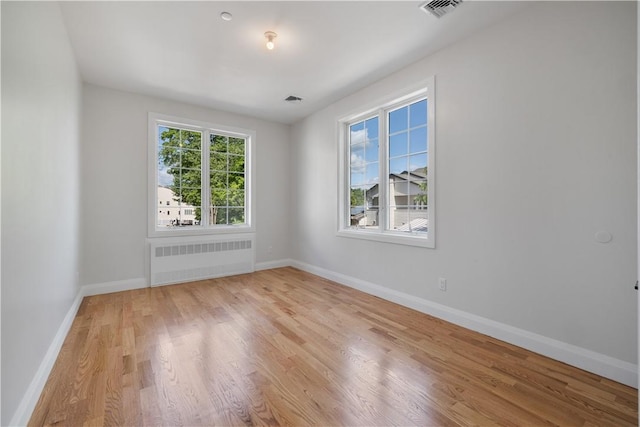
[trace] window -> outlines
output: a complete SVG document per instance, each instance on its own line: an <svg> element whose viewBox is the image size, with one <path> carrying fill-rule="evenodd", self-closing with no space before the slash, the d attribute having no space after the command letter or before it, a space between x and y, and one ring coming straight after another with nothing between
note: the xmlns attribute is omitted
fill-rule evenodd
<svg viewBox="0 0 640 427"><path fill-rule="evenodd" d="M340 168L339 235L381 241L427 247L434 247L434 171L435 135L434 122L435 112L434 79L431 78L418 89L393 98L390 102L340 120Z"/></svg>
<svg viewBox="0 0 640 427"><path fill-rule="evenodd" d="M251 157L255 135L253 131L232 128L150 113L149 118L149 206L154 206L166 199L167 217L153 208L153 216L150 220L149 235L200 234L223 232L253 231L253 206L251 194L252 164Z"/></svg>

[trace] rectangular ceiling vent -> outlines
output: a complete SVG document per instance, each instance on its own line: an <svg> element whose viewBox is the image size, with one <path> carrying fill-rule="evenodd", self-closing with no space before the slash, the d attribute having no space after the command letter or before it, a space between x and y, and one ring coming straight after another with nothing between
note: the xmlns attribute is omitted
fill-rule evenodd
<svg viewBox="0 0 640 427"><path fill-rule="evenodd" d="M453 11L463 0L433 0L423 4L419 7L425 12L431 14L439 18Z"/></svg>

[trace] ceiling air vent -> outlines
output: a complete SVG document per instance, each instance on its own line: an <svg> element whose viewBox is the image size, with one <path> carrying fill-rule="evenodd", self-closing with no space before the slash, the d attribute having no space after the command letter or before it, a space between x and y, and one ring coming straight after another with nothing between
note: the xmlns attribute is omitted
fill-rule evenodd
<svg viewBox="0 0 640 427"><path fill-rule="evenodd" d="M423 4L419 7L425 12L431 14L439 18L453 11L463 0L433 0Z"/></svg>
<svg viewBox="0 0 640 427"><path fill-rule="evenodd" d="M286 98L285 97L285 101L290 102L301 102L302 100L302 98L295 96L291 95Z"/></svg>

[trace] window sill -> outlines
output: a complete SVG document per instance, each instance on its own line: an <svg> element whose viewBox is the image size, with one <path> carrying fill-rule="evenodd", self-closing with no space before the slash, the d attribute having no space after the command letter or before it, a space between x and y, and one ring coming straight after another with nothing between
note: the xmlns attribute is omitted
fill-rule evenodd
<svg viewBox="0 0 640 427"><path fill-rule="evenodd" d="M369 231L361 230L342 229L337 232L337 237L343 237L361 239L401 245L410 246L429 248L435 248L435 243L433 237L428 238L420 236L401 234L390 232Z"/></svg>
<svg viewBox="0 0 640 427"><path fill-rule="evenodd" d="M186 229L167 228L166 230L158 229L150 230L148 238L163 237L199 236L220 235L238 233L255 233L255 227L246 225L239 225L237 226L222 226L214 228L184 228Z"/></svg>

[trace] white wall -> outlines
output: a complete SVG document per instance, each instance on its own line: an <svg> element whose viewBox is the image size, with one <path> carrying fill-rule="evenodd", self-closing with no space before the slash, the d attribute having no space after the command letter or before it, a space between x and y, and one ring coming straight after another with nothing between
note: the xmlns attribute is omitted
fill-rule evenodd
<svg viewBox="0 0 640 427"><path fill-rule="evenodd" d="M636 280L636 65L636 4L632 2L607 3L595 2L537 2L516 16L446 48L313 115L293 126L292 139L294 234L292 253L298 261L489 319L633 364L637 363ZM432 75L436 75L436 135L437 145L436 178L437 219L436 250L337 237L337 118ZM593 235L602 229L612 233L613 239L608 245L596 242ZM448 292L438 291L437 277L448 278Z"/></svg>
<svg viewBox="0 0 640 427"><path fill-rule="evenodd" d="M2 426L9 423L53 340L78 291L79 205L79 135L81 111L81 83L57 3L33 3L1 2L2 23L2 224L1 228L2 262L2 380Z"/></svg>
<svg viewBox="0 0 640 427"><path fill-rule="evenodd" d="M81 284L98 284L145 277L147 111L254 129L257 133L257 261L264 264L290 258L533 332L635 364L637 348L636 298L632 288L636 275L636 196L635 3L601 3L535 4L524 13L443 50L315 114L295 126L291 135L287 126L236 115L88 85L81 86L57 4L2 2L2 354L2 425L8 424L79 290L76 272L81 270ZM437 166L438 232L435 250L336 237L337 183L336 118L432 74L437 76ZM613 233L612 243L596 244L592 235L601 229ZM437 291L436 278L448 278L448 292ZM124 221L110 221L121 210ZM82 105L82 132L79 136Z"/></svg>
<svg viewBox="0 0 640 427"><path fill-rule="evenodd" d="M83 90L82 203L82 272L81 281L83 285L102 284L145 277L147 267L145 261L147 226L147 145L148 113L153 112L229 126L256 130L257 211L256 226L256 262L263 263L289 258L290 249L290 209L289 126L233 114L85 84Z"/></svg>

